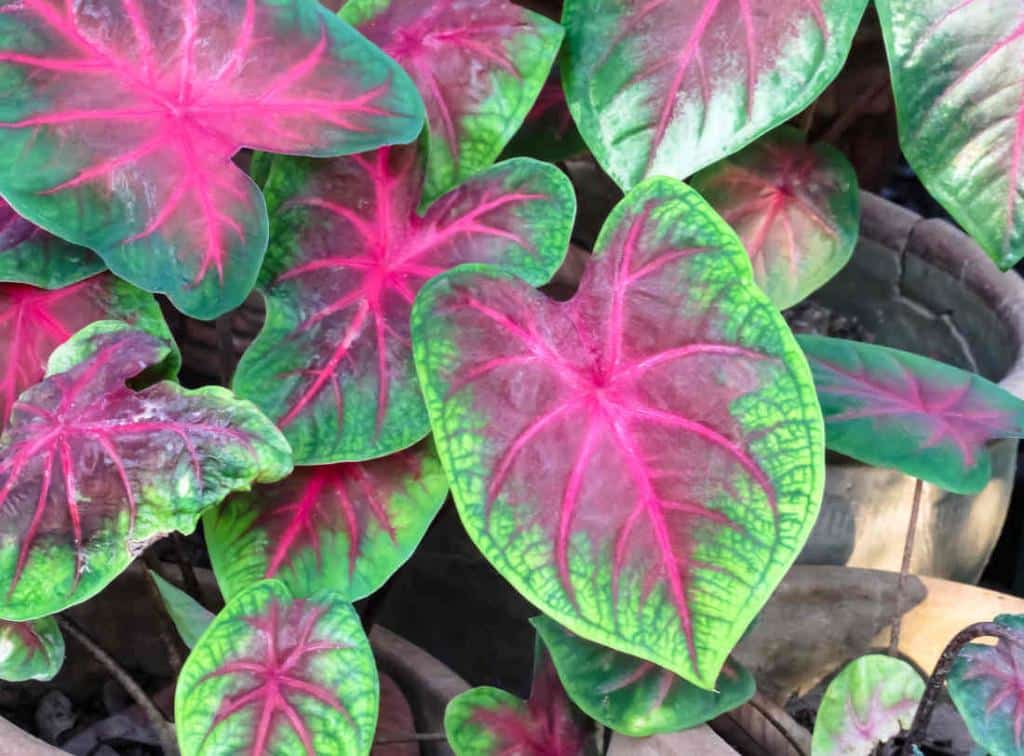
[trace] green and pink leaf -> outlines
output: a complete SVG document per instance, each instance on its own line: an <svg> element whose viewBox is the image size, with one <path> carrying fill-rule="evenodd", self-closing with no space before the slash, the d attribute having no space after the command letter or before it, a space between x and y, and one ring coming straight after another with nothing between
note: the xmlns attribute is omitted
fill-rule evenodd
<svg viewBox="0 0 1024 756"><path fill-rule="evenodd" d="M0 281L22 283L45 288L58 288L69 285L102 271L105 267L102 261L88 249L65 242L18 215L4 199L0 196Z"/></svg>
<svg viewBox="0 0 1024 756"><path fill-rule="evenodd" d="M58 673L64 662L65 648L63 637L55 620L50 616L31 622L12 622L0 619L0 679L9 682L19 682L29 680L48 681Z"/></svg>

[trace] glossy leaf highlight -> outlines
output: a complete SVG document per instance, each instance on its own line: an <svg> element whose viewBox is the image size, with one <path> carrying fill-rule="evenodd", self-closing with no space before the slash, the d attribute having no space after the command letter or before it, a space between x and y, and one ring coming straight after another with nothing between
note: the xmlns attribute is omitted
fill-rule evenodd
<svg viewBox="0 0 1024 756"><path fill-rule="evenodd" d="M156 573L150 569L149 574L157 588L166 609L182 640L189 649L194 648L199 639L214 618L213 613L209 611L188 594L165 580Z"/></svg>
<svg viewBox="0 0 1024 756"><path fill-rule="evenodd" d="M857 175L841 152L826 144L807 145L800 131L784 126L750 145L740 152L698 173L690 183L738 233L751 259L756 282L781 310L796 304L827 282L848 262L858 238L860 209Z"/></svg>
<svg viewBox="0 0 1024 756"><path fill-rule="evenodd" d="M816 517L823 490L823 425L807 365L781 316L752 282L750 264L736 236L691 189L672 179L652 179L629 193L608 218L575 298L565 303L552 301L505 271L468 265L432 280L419 295L412 315L416 362L437 444L465 527L482 552L516 588L545 613L584 638L655 663L706 689L714 685L725 659L800 550Z"/></svg>
<svg viewBox="0 0 1024 756"><path fill-rule="evenodd" d="M279 581L263 581L236 596L216 618L189 657L180 674L175 697L175 719L182 756L302 754L309 756L363 756L369 753L376 724L379 698L377 674L372 652L354 609L329 592L306 599L294 599Z"/></svg>
<svg viewBox="0 0 1024 756"><path fill-rule="evenodd" d="M65 654L64 640L56 621L50 616L31 622L12 622L0 619L0 681L17 682L29 680L48 681L58 673L63 665Z"/></svg>
<svg viewBox="0 0 1024 756"><path fill-rule="evenodd" d="M565 0L563 20L567 32L563 73L569 105L582 134L603 169L626 190L647 176L662 175L684 178L737 150L806 108L839 72L845 60L867 0L649 0L634 2L615 0Z"/></svg>
<svg viewBox="0 0 1024 756"><path fill-rule="evenodd" d="M274 211L272 242L261 283L268 309L266 324L241 361L233 383L238 395L251 399L278 423L293 447L297 464L318 464L374 458L406 448L426 436L429 426L412 362L409 321L413 298L427 279L463 262L499 263L536 286L548 281L565 257L576 204L570 182L553 166L526 159L509 160L480 173L436 201L422 216L418 213L423 173L416 148L391 148L364 155L327 161L277 160L266 188Z"/></svg>
<svg viewBox="0 0 1024 756"><path fill-rule="evenodd" d="M46 288L57 288L71 284L102 271L105 267L102 261L89 250L69 243L53 235L18 215L8 203L0 196L0 281L23 283Z"/></svg>
<svg viewBox="0 0 1024 756"><path fill-rule="evenodd" d="M829 448L872 465L895 468L956 493L969 494L981 490L991 478L991 456L986 444L993 439L1024 436L1024 402L997 385L974 374L925 357L885 347L846 340L814 336L797 337L809 360L826 422L826 443Z"/></svg>
<svg viewBox="0 0 1024 756"><path fill-rule="evenodd" d="M0 25L0 192L20 214L70 241L96 250L115 273L150 291L166 292L178 307L194 317L212 318L238 306L253 287L267 243L267 216L260 190L230 159L243 146L267 151L315 155L347 154L414 139L422 124L422 103L402 70L341 20L309 0L178 0L162 3L133 0L90 0L66 5L53 0L3 0Z"/></svg>
<svg viewBox="0 0 1024 756"><path fill-rule="evenodd" d="M168 357L171 349L161 340L116 321L100 321L79 332L51 355L48 377L22 394L14 407L11 423L0 441L0 617L18 621L55 613L92 596L117 576L148 544L173 530L191 533L202 511L233 490L247 488L253 481L272 481L286 476L291 468L290 450L278 431L254 406L216 386L190 391L166 380L137 391L125 384Z"/></svg>

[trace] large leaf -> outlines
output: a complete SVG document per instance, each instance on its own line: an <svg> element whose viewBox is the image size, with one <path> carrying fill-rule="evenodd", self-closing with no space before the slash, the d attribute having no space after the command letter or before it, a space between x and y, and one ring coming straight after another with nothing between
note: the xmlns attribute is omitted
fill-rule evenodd
<svg viewBox="0 0 1024 756"><path fill-rule="evenodd" d="M415 82L426 105L428 154L424 196L431 200L493 162L520 126L549 74L564 33L559 25L508 0L349 0L340 14L403 66Z"/></svg>
<svg viewBox="0 0 1024 756"><path fill-rule="evenodd" d="M822 423L808 367L781 316L752 281L750 263L736 236L691 189L672 179L651 179L630 193L608 218L576 297L566 303L553 302L506 272L471 265L432 280L418 296L412 319L416 361L438 447L465 527L486 557L536 606L580 636L669 669L701 687L711 688L732 648L799 552L815 520L822 492L824 455Z"/></svg>
<svg viewBox="0 0 1024 756"><path fill-rule="evenodd" d="M329 161L277 160L266 189L274 212L271 246L261 280L269 309L265 326L241 361L234 380L235 391L258 404L281 427L293 447L298 465L374 458L408 447L427 434L429 426L413 367L409 339L409 317L414 295L429 277L464 262L500 263L537 286L552 277L565 256L576 205L569 181L554 167L523 159L508 161L481 173L435 202L422 217L416 212L421 196L422 174L419 152L410 147Z"/></svg>
<svg viewBox="0 0 1024 756"><path fill-rule="evenodd" d="M1 0L0 10L0 191L20 214L66 239L96 250L115 273L146 289L166 292L177 306L194 317L212 318L240 304L253 287L267 243L267 216L259 189L230 159L242 145L268 151L320 155L347 154L414 139L422 124L422 103L402 70L341 20L310 0L176 0L172 1L102 0L62 3L57 0Z"/></svg>
<svg viewBox="0 0 1024 756"><path fill-rule="evenodd" d="M812 742L813 756L871 756L879 745L910 726L925 688L925 682L914 668L900 659L881 655L865 655L848 664L829 685L817 713Z"/></svg>
<svg viewBox="0 0 1024 756"><path fill-rule="evenodd" d="M1024 89L1019 74L1024 47L1024 6L1015 0L877 0L877 7L888 53L903 152L928 190L1004 270L1024 256Z"/></svg>
<svg viewBox="0 0 1024 756"><path fill-rule="evenodd" d="M737 150L807 107L841 70L867 0L647 0L641 3L618 0L566 0L564 8L567 48L563 71L569 105L585 140L609 175L627 190L649 174L683 178Z"/></svg>
<svg viewBox="0 0 1024 756"><path fill-rule="evenodd" d="M370 647L354 609L328 592L306 599L293 599L283 585L275 580L256 584L232 600L210 625L189 657L180 674L175 697L175 719L182 756L253 755L362 756L369 753L377 718L379 694L376 668Z"/></svg>
<svg viewBox="0 0 1024 756"><path fill-rule="evenodd" d="M431 443L427 442L392 456L363 463L349 463L299 468L282 483L256 487L251 493L234 495L204 517L204 531L220 589L228 600L250 584L265 578L279 578L295 596L304 597L323 589L330 589L352 602L377 590L412 554L447 496L447 482Z"/></svg>
<svg viewBox="0 0 1024 756"><path fill-rule="evenodd" d="M96 320L109 319L123 320L162 339L173 346L173 340L156 302L152 296L108 274L92 277L56 290L49 291L20 284L0 284L0 431L5 427L15 401L23 391L43 378L48 358L54 349L83 327ZM169 370L170 374L176 373L178 358L175 350Z"/></svg>
<svg viewBox="0 0 1024 756"><path fill-rule="evenodd" d="M755 693L755 683L749 672L731 659L722 670L713 692L706 691L683 680L669 671L647 662L588 641L572 633L547 617L541 616L531 621L551 656L568 695L587 715L617 732L634 737L641 737L691 728L710 720L745 703Z"/></svg>
<svg viewBox="0 0 1024 756"><path fill-rule="evenodd" d="M993 439L1024 436L1024 402L997 385L974 374L925 357L885 347L846 340L814 336L797 337L809 360L825 418L828 448L872 465L895 468L956 493L974 494L987 484L991 475L991 456L986 443Z"/></svg>
<svg viewBox="0 0 1024 756"><path fill-rule="evenodd" d="M47 288L57 288L71 284L103 270L103 262L89 250L69 243L56 237L18 215L10 205L0 197L0 281L24 283Z"/></svg>
<svg viewBox="0 0 1024 756"><path fill-rule="evenodd" d="M30 680L48 681L58 673L64 662L65 650L64 640L56 621L50 616L31 622L11 622L0 619L0 680L15 682Z"/></svg>
<svg viewBox="0 0 1024 756"><path fill-rule="evenodd" d="M505 691L490 687L473 688L450 700L445 712L444 725L449 744L457 756L589 756L594 753L591 732L591 724L578 708L567 697L551 659L542 646L538 646L534 667L534 675L529 701L524 701Z"/></svg>
<svg viewBox="0 0 1024 756"><path fill-rule="evenodd" d="M827 144L806 145L801 131L783 126L735 155L696 174L691 183L738 233L752 261L756 282L780 309L795 305L833 277L849 261L859 234L859 193L856 172L843 155Z"/></svg>
<svg viewBox="0 0 1024 756"><path fill-rule="evenodd" d="M182 640L191 649L195 646L202 634L213 620L214 615L189 595L168 582L153 571L148 572L154 582L163 601L164 605Z"/></svg>
<svg viewBox="0 0 1024 756"><path fill-rule="evenodd" d="M14 406L11 424L0 439L0 586L0 617L16 620L30 619L59 611L94 595L129 565L148 544L172 530L191 532L203 510L234 490L247 488L252 482L279 480L291 471L289 447L275 427L250 404L215 386L189 391L165 380L137 392L125 383L166 358L171 351L165 342L116 321L100 321L79 332L51 355L47 378L23 393Z"/></svg>

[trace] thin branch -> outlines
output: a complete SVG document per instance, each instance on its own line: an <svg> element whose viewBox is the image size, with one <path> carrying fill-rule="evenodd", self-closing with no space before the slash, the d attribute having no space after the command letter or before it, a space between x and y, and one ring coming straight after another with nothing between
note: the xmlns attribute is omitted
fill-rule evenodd
<svg viewBox="0 0 1024 756"><path fill-rule="evenodd" d="M906 535L900 573L898 578L896 600L890 635L889 656L897 656L899 647L904 598L905 583L909 572L918 520L924 482L920 479L916 479L910 517Z"/></svg>
<svg viewBox="0 0 1024 756"><path fill-rule="evenodd" d="M853 104L839 115L819 141L824 143L835 144L838 140L856 120L864 114L875 99L889 88L889 81L886 76L872 88L864 92L855 100Z"/></svg>

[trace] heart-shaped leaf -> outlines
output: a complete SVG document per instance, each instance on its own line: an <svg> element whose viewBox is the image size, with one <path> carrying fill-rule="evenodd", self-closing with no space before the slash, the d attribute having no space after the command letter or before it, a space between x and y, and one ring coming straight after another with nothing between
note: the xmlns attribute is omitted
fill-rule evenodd
<svg viewBox="0 0 1024 756"><path fill-rule="evenodd" d="M928 190L1004 270L1024 256L1024 92L1018 75L1024 50L1024 7L1010 0L878 0L876 4L887 48L903 153Z"/></svg>
<svg viewBox="0 0 1024 756"><path fill-rule="evenodd" d="M117 576L152 541L173 530L191 533L202 511L234 490L247 488L254 481L270 482L286 476L292 468L288 445L274 426L250 404L216 386L190 391L166 380L137 392L125 383L168 357L171 351L165 342L117 321L100 321L85 328L52 353L46 379L24 392L14 406L11 423L0 440L0 617L21 621L51 614L91 597Z"/></svg>
<svg viewBox="0 0 1024 756"><path fill-rule="evenodd" d="M571 185L555 167L524 159L508 161L479 174L434 203L422 217L416 212L421 196L422 174L419 153L412 147L329 161L277 160L266 188L274 211L272 242L261 280L269 311L263 330L241 360L233 385L239 395L251 399L279 424L292 445L298 465L374 458L406 448L427 435L429 425L414 371L409 340L409 316L415 294L428 278L463 262L500 263L537 286L549 280L565 257L576 205Z"/></svg>
<svg viewBox="0 0 1024 756"><path fill-rule="evenodd" d="M970 643L963 649L951 668L948 680L949 693L957 709L963 718L972 737L985 751L998 756L1024 754L1024 643L1012 643L1000 638L995 646ZM994 619L999 624L1024 636L1024 615L1000 615Z"/></svg>
<svg viewBox="0 0 1024 756"><path fill-rule="evenodd" d="M842 153L826 144L807 145L800 130L783 126L734 155L694 175L691 184L738 233L752 261L755 280L780 309L795 305L833 277L849 261L859 234L859 193L856 172Z"/></svg>
<svg viewBox="0 0 1024 756"><path fill-rule="evenodd" d="M752 281L750 263L737 237L693 190L674 180L656 177L630 192L609 217L575 298L565 303L554 302L506 272L470 265L430 281L416 300L412 327L417 366L436 440L465 527L485 556L537 607L580 636L667 668L703 688L713 687L726 657L799 552L816 518L822 492L824 456L822 423L809 370L781 316Z"/></svg>
<svg viewBox="0 0 1024 756"><path fill-rule="evenodd" d="M309 756L363 756L369 753L377 719L379 695L376 668L370 647L354 609L329 592L307 599L293 599L280 581L262 581L240 594L217 616L190 655L179 676L175 698L175 717L182 756L305 754Z"/></svg>
<svg viewBox="0 0 1024 756"><path fill-rule="evenodd" d="M542 89L522 126L510 142L504 153L505 157L526 156L552 162L566 159L585 151L586 147L574 123L565 98L558 67L556 67Z"/></svg>
<svg viewBox="0 0 1024 756"><path fill-rule="evenodd" d="M518 756L582 756L594 753L591 741L592 723L569 699L559 680L557 672L543 646L538 645L529 701L524 701L505 691L490 687L473 688L450 700L445 712L444 725L449 744L457 756L503 756L507 754Z"/></svg>
<svg viewBox="0 0 1024 756"><path fill-rule="evenodd" d="M319 155L347 154L414 139L423 124L422 103L402 70L341 20L311 0L181 0L177 2L102 0L62 3L55 0L7 0L0 19L0 191L20 214L67 239L97 251L115 273L150 291L165 291L177 306L194 317L211 318L238 306L253 287L267 243L267 218L263 200L255 185L230 159L242 145L267 151Z"/></svg>
<svg viewBox="0 0 1024 756"><path fill-rule="evenodd" d="M189 595L168 582L153 571L148 572L157 588L166 609L182 640L190 649L194 648L199 639L214 618L213 614Z"/></svg>
<svg viewBox="0 0 1024 756"><path fill-rule="evenodd" d="M83 327L97 320L112 319L123 320L162 339L172 346L174 342L156 302L152 296L108 274L103 274L54 290L44 290L21 284L0 284L0 431L5 427L15 401L23 391L43 378L48 358L54 349ZM179 360L176 347L168 367L168 375L175 375Z"/></svg>
<svg viewBox="0 0 1024 756"><path fill-rule="evenodd" d="M228 600L245 587L264 578L279 578L296 597L308 596L322 589L331 589L350 602L375 592L412 554L447 496L447 481L431 444L425 441L417 447L374 461L299 468L282 483L257 487L249 494L236 494L204 516L204 532L220 589Z"/></svg>
<svg viewBox="0 0 1024 756"><path fill-rule="evenodd" d="M970 494L981 490L991 478L991 456L986 444L993 439L1024 436L1024 402L997 385L977 375L925 357L885 347L846 340L814 336L798 336L799 342L808 357L826 422L827 447L871 465L895 468L955 493Z"/></svg>
<svg viewBox="0 0 1024 756"><path fill-rule="evenodd" d="M869 756L875 752L876 747L910 726L925 688L924 680L914 668L900 659L882 655L865 655L848 664L829 685L817 713L812 742L813 756Z"/></svg>
<svg viewBox="0 0 1024 756"><path fill-rule="evenodd" d="M564 34L559 25L508 0L349 0L339 14L401 64L416 84L426 106L428 130L424 196L431 200L492 163L519 128L551 70Z"/></svg>
<svg viewBox="0 0 1024 756"><path fill-rule="evenodd" d="M563 73L569 105L584 139L608 174L626 190L650 174L683 178L737 150L807 107L839 72L845 60L867 0L649 0L643 3L614 0L565 0L563 20L567 32Z"/></svg>
<svg viewBox="0 0 1024 756"><path fill-rule="evenodd" d="M30 680L49 681L59 672L64 662L65 650L64 640L56 621L50 616L31 622L13 622L0 620L0 680L15 682Z"/></svg>
<svg viewBox="0 0 1024 756"><path fill-rule="evenodd" d="M641 737L691 728L710 720L745 703L755 693L755 683L750 673L735 661L727 661L712 693L683 680L669 671L637 658L607 648L581 638L547 617L540 616L530 620L551 656L563 685L573 702L589 716L615 731L633 737Z"/></svg>
<svg viewBox="0 0 1024 756"><path fill-rule="evenodd" d="M69 285L104 270L104 263L88 249L74 245L56 237L18 215L8 203L0 196L0 281L23 283L46 288L57 288Z"/></svg>

